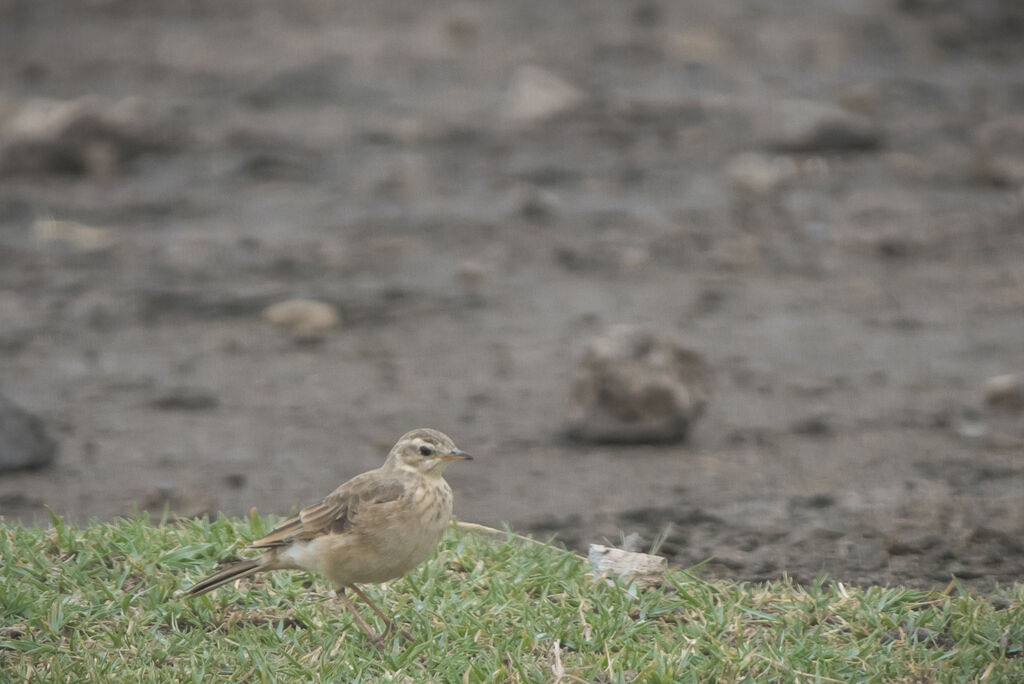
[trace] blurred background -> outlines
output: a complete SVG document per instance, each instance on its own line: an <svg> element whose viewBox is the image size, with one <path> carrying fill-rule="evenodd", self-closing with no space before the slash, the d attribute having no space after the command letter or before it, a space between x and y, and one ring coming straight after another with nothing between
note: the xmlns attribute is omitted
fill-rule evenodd
<svg viewBox="0 0 1024 684"><path fill-rule="evenodd" d="M460 518L584 546L636 532L679 565L708 561L701 573L750 580L779 577L944 586L953 574L981 589L1024 575L1024 48L1024 7L1014 0L706 0L447 2L0 0L0 514L6 522L48 523L46 508L81 523L147 510L156 515L288 514L379 462L402 432L422 425L444 430L478 459L449 470Z"/></svg>

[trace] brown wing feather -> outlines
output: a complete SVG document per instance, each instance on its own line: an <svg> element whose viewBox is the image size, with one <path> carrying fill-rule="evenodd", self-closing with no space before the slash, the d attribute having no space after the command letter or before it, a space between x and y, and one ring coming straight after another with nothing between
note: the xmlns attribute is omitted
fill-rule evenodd
<svg viewBox="0 0 1024 684"><path fill-rule="evenodd" d="M249 544L252 549L274 548L287 545L295 541L309 539L326 534L343 532L351 527L354 521L370 507L396 501L405 493L406 485L398 476L382 478L379 472L374 472L372 477L367 477L372 473L365 473L350 480L319 502L302 510L299 514L285 521L267 535Z"/></svg>

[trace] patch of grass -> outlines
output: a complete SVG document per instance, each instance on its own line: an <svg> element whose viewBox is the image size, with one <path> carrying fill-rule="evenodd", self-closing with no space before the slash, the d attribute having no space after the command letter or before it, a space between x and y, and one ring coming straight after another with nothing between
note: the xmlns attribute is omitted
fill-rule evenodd
<svg viewBox="0 0 1024 684"><path fill-rule="evenodd" d="M589 577L587 564L577 556L547 546L492 540L452 530L436 556L399 582L365 589L416 641L408 645L396 639L382 652L374 649L328 592L326 583L303 573L277 572L186 602L174 596L270 527L255 515L247 520L223 518L155 526L140 519L76 528L55 517L53 528L0 526L0 681L201 682L215 681L460 682L903 682L1024 681L1024 584L1003 590L999 602L962 593L947 595L896 588L853 589L822 581L810 586L708 582L681 571L670 571L662 588L644 592ZM367 608L362 614L380 631L384 628Z"/></svg>

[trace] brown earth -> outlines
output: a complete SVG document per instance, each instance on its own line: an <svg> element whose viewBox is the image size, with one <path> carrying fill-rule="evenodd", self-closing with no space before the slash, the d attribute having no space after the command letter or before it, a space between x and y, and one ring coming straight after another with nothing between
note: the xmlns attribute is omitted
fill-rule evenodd
<svg viewBox="0 0 1024 684"><path fill-rule="evenodd" d="M988 407L980 399L984 379L1024 368L1024 20L1013 1L697 2L286 2L97 0L42 3L0 0L0 363L1 391L46 419L61 442L60 460L46 470L0 475L0 513L9 521L46 522L45 506L81 522L169 504L180 513L287 513L378 462L396 437L413 426L437 426L479 457L449 471L460 518L559 538L573 546L665 531L664 551L686 566L713 557L703 572L742 579L828 575L846 582L945 586L952 573L980 591L1019 580L1024 572L1024 420L1018 409ZM715 394L688 444L672 446L582 446L562 442L574 361L591 336L624 321L685 335L715 369ZM260 318L263 307L289 297L312 297L336 305L343 323L320 341L296 342ZM86 96L88 115L58 141L19 138L15 120L42 98L67 101ZM538 78L531 65L571 85L548 87L549 110L531 110L522 92Z"/></svg>

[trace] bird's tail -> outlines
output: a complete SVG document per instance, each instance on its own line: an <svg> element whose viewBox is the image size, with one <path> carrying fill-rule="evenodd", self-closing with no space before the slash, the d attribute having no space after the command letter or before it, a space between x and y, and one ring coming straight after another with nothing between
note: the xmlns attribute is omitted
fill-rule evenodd
<svg viewBox="0 0 1024 684"><path fill-rule="evenodd" d="M225 568L204 579L193 586L185 592L185 598L197 597L235 580L251 575L265 568L266 562L265 556L241 561Z"/></svg>

